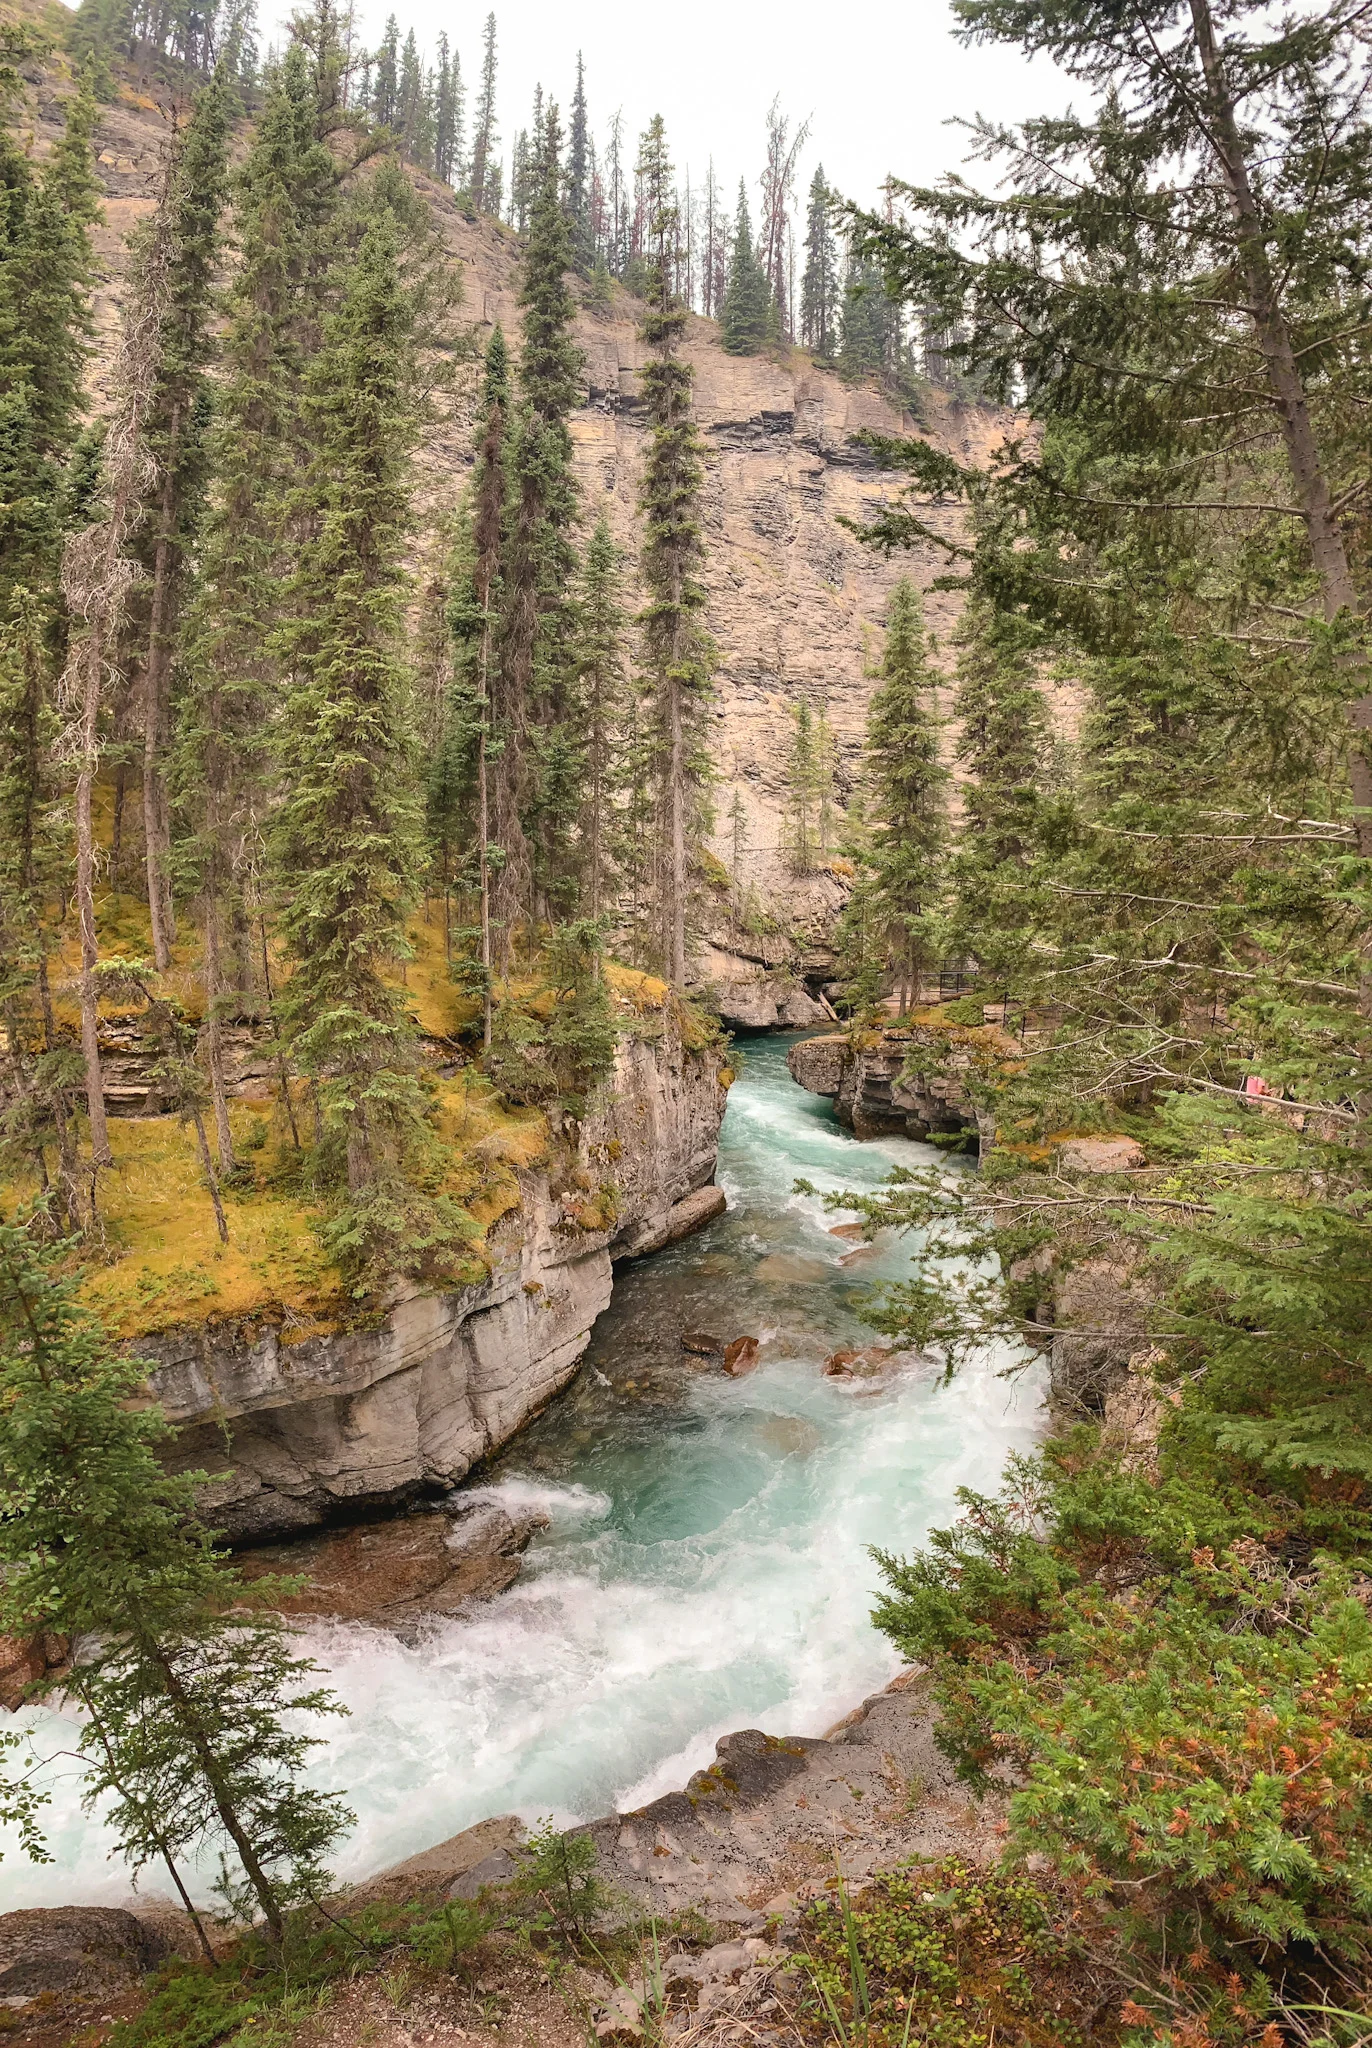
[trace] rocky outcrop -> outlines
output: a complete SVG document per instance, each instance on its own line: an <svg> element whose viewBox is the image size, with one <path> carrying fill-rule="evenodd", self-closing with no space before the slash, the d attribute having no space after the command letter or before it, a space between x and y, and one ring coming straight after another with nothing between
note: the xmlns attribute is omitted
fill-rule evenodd
<svg viewBox="0 0 1372 2048"><path fill-rule="evenodd" d="M173 1947L157 1929L132 1912L115 1908L70 1907L15 1911L0 1916L0 2003L22 2003L45 1994L113 1992L131 1985L173 1953Z"/></svg>
<svg viewBox="0 0 1372 2048"><path fill-rule="evenodd" d="M966 1076L972 1062L972 1050L953 1045L938 1031L913 1025L868 1034L836 1033L810 1039L793 1048L787 1062L793 1078L807 1091L834 1098L836 1116L860 1138L894 1134L925 1140L933 1134L978 1133L978 1112L967 1091Z"/></svg>
<svg viewBox="0 0 1372 2048"><path fill-rule="evenodd" d="M629 1036L622 1042L614 1074L584 1122L561 1135L575 1162L561 1187L548 1171L520 1173L520 1206L489 1233L490 1274L478 1284L447 1293L399 1285L379 1321L364 1328L298 1335L286 1322L216 1323L139 1340L138 1353L151 1361L150 1388L178 1429L175 1466L215 1474L205 1496L206 1513L238 1543L308 1530L452 1487L542 1408L573 1375L596 1318L609 1303L614 1258L641 1255L718 1212L719 1191L691 1201L713 1178L723 1099L718 1052L685 1050L665 1022L660 1037Z"/></svg>

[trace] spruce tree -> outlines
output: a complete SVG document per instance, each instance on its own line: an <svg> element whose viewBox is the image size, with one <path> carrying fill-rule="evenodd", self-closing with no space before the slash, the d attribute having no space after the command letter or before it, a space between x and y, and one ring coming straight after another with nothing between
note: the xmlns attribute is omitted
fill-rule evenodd
<svg viewBox="0 0 1372 2048"><path fill-rule="evenodd" d="M72 1228L83 1218L72 1097L82 1075L56 1029L48 971L59 905L69 889L52 674L65 626L56 579L65 529L79 505L81 374L88 328L89 227L96 211L89 142L96 106L87 88L69 104L65 136L39 176L0 121L0 506L0 1016L6 1037L10 1086L0 1126L0 1157L49 1185L46 1151L56 1149L55 1221ZM9 59L23 50L14 37L0 43L0 114L6 113L19 80Z"/></svg>
<svg viewBox="0 0 1372 2048"><path fill-rule="evenodd" d="M160 1409L146 1401L146 1363L125 1356L76 1299L77 1278L60 1272L62 1247L40 1252L22 1224L0 1223L0 1626L22 1637L53 1627L76 1639L75 1658L60 1684L82 1707L88 1798L109 1802L109 1819L134 1869L161 1859L193 1917L178 1865L201 1851L219 1849L238 1863L243 1882L228 1881L231 1909L256 1908L279 1944L287 1906L318 1895L328 1882L323 1860L352 1818L338 1797L300 1784L301 1767L319 1739L299 1733L295 1715L340 1711L278 1617L260 1604L274 1590L244 1586L198 1520L195 1495L204 1475L168 1476L157 1454L172 1431Z"/></svg>
<svg viewBox="0 0 1372 2048"><path fill-rule="evenodd" d="M886 291L880 270L870 262L856 255L850 259L842 296L838 366L843 376L853 381L888 373L895 368L898 343L899 313Z"/></svg>
<svg viewBox="0 0 1372 2048"><path fill-rule="evenodd" d="M589 136L582 56L578 51L576 85L571 104L566 175L566 205L571 224L573 265L579 275L588 278L596 261L590 216Z"/></svg>
<svg viewBox="0 0 1372 2048"><path fill-rule="evenodd" d="M767 277L759 260L753 238L744 182L740 180L732 249L721 311L721 344L727 353L741 355L758 353L768 342L777 338L775 307Z"/></svg>
<svg viewBox="0 0 1372 2048"><path fill-rule="evenodd" d="M437 40L437 74L434 103L434 170L437 178L451 186L461 183L464 140L464 112L465 90L462 79L459 55L455 48L450 50L447 35L441 32Z"/></svg>
<svg viewBox="0 0 1372 2048"><path fill-rule="evenodd" d="M473 124L473 146L469 180L471 205L478 214L499 211L498 136L496 125L495 100L497 67L495 14L491 12L487 17L483 33L483 51L481 77Z"/></svg>
<svg viewBox="0 0 1372 2048"><path fill-rule="evenodd" d="M330 119L304 47L294 41L272 82L236 187L236 234L241 258L229 299L229 319L210 455L213 477L201 547L198 591L188 627L188 685L179 704L174 788L182 825L181 866L198 902L203 942L208 1058L221 1174L235 1165L220 1047L222 1014L235 1002L260 1010L271 1002L262 881L270 786L268 733L278 705L279 679L273 636L280 619L291 530L291 496L306 449L301 390L304 365L316 347L325 287L325 256L340 206L334 156L322 129ZM281 1069L282 1110L294 1129L289 1083Z"/></svg>
<svg viewBox="0 0 1372 2048"><path fill-rule="evenodd" d="M284 595L286 615L273 638L285 679L281 713L274 737L281 800L270 830L279 922L293 965L280 1005L291 1053L318 1100L322 1170L347 1184L348 1201L329 1233L336 1255L364 1276L423 1264L443 1237L441 1219L413 1182L428 1131L414 1033L385 969L404 952L406 915L417 891L420 817L401 636L409 510L408 465L416 426L413 314L397 273L395 226L387 210L373 206L356 249L342 254L339 307L325 321L322 347L306 369L303 403L311 444L311 463L292 508L293 522L306 536Z"/></svg>
<svg viewBox="0 0 1372 2048"><path fill-rule="evenodd" d="M828 857L832 827L834 769L833 737L824 708L814 709L806 698L790 709L793 728L788 749L785 773L786 804L784 827L785 849L793 872L799 877L815 873Z"/></svg>
<svg viewBox="0 0 1372 2048"><path fill-rule="evenodd" d="M141 265L158 263L154 385L142 439L153 477L133 539L134 553L144 569L145 602L134 607L131 627L142 639L144 730L143 787L147 889L154 959L160 971L168 970L175 931L171 869L171 818L165 771L170 740L172 670L179 644L188 552L198 520L205 477L205 427L208 411L206 369L210 356L211 284L218 256L220 216L226 191L229 103L226 88L215 79L198 94L190 122L171 153L157 209L133 258L135 280Z"/></svg>
<svg viewBox="0 0 1372 2048"><path fill-rule="evenodd" d="M706 596L698 575L703 553L698 513L703 470L701 445L691 412L693 374L678 353L688 314L674 288L679 242L679 223L662 119L658 115L643 136L637 168L645 200L649 309L642 332L651 357L640 378L651 436L639 498L645 524L639 564L648 600L641 616L645 668L653 695L653 716L658 757L657 945L664 972L680 988L686 980L691 845L699 839L701 798L708 769L700 729L714 671L714 650L702 623Z"/></svg>
<svg viewBox="0 0 1372 2048"><path fill-rule="evenodd" d="M394 13L387 18L383 40L374 57L371 105L372 118L381 126L394 130L398 129L400 118L400 89L399 30L396 18Z"/></svg>
<svg viewBox="0 0 1372 2048"><path fill-rule="evenodd" d="M959 729L955 757L965 776L960 787L962 818L950 871L950 947L960 957L974 957L987 977L1010 980L1034 932L1033 884L1028 873L1043 829L1041 811L1051 743L1045 704L1035 678L1034 657L1039 636L1028 622L1012 614L997 613L983 600L969 604L954 636L959 648L953 715Z"/></svg>
<svg viewBox="0 0 1372 2048"><path fill-rule="evenodd" d="M827 185L822 165L816 168L809 193L805 246L806 256L801 295L801 340L823 362L832 362L838 350L840 309L843 297L833 216L834 197Z"/></svg>
<svg viewBox="0 0 1372 2048"><path fill-rule="evenodd" d="M580 598L579 703L585 746L585 789L580 831L583 904L588 918L600 919L614 902L619 862L619 795L623 777L627 683L623 641L622 560L603 514L585 551Z"/></svg>
<svg viewBox="0 0 1372 2048"><path fill-rule="evenodd" d="M576 752L579 737L569 722L576 653L573 611L575 558L571 534L579 511L568 419L581 396L582 357L570 333L574 307L564 276L570 265L570 233L560 194L559 131L555 107L550 106L539 142L538 183L522 271L523 344L519 368L520 401L510 457L511 513L502 587L502 632L492 720L499 750L492 782L492 828L504 859L495 887L496 912L507 957L516 920L560 892L567 880L569 840L578 807L575 770L568 781L566 763Z"/></svg>
<svg viewBox="0 0 1372 2048"><path fill-rule="evenodd" d="M456 581L449 619L455 652L454 698L447 717L447 743L454 753L474 753L475 829L479 902L479 955L484 1049L491 1049L494 971L491 774L492 752L492 687L506 530L510 403L508 355L502 329L495 326L486 351L479 416L480 434L472 492L470 546L464 572Z"/></svg>
<svg viewBox="0 0 1372 2048"><path fill-rule="evenodd" d="M868 710L866 773L871 815L869 866L872 883L872 908L884 934L903 1010L918 992L920 972L939 958L938 918L946 843L946 771L939 759L935 701L937 676L928 659L919 594L908 578L899 580L888 603L881 681Z"/></svg>

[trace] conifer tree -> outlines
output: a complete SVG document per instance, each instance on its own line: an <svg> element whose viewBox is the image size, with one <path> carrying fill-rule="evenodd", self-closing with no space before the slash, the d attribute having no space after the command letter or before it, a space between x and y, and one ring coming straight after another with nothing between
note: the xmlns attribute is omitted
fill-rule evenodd
<svg viewBox="0 0 1372 2048"><path fill-rule="evenodd" d="M441 32L437 40L437 74L435 87L433 121L434 129L433 153L435 175L446 184L455 185L461 182L463 157L465 92L457 49L450 49L447 35Z"/></svg>
<svg viewBox="0 0 1372 2048"><path fill-rule="evenodd" d="M699 731L714 669L714 649L703 627L705 592L698 575L703 552L698 515L703 469L700 442L691 411L693 373L678 353L688 314L674 288L680 228L662 120L658 115L642 138L638 166L645 199L650 308L642 332L651 357L640 378L651 438L639 497L645 525L639 565L648 600L641 617L645 665L651 686L658 762L657 943L664 972L679 987L686 979L690 846L700 836L700 799L707 771Z"/></svg>
<svg viewBox="0 0 1372 2048"><path fill-rule="evenodd" d="M398 129L400 117L400 85L399 30L395 15L391 14L387 20L382 43L375 54L370 112L377 124L390 129Z"/></svg>
<svg viewBox="0 0 1372 2048"><path fill-rule="evenodd" d="M281 613L291 494L304 453L301 383L305 362L316 347L325 283L324 261L339 206L335 160L324 133L330 118L304 47L296 40L273 80L237 184L237 238L242 257L232 290L211 458L214 479L201 547L199 586L189 628L188 686L178 712L176 791L184 832L180 860L198 900L202 925L209 1066L221 1174L235 1166L220 1050L221 1014L234 995L247 997L255 984L250 921L258 923L263 1000L271 999L261 887L269 779L267 732L277 707L278 669L273 638ZM294 1128L289 1085L282 1069L282 1109ZM242 943L236 971L226 958L231 935Z"/></svg>
<svg viewBox="0 0 1372 2048"><path fill-rule="evenodd" d="M908 578L899 580L888 603L881 683L869 705L866 770L871 817L869 862L872 908L885 937L904 1010L917 992L920 971L937 959L937 925L946 841L946 770L939 760L935 703L937 676L928 659L919 594Z"/></svg>
<svg viewBox="0 0 1372 2048"><path fill-rule="evenodd" d="M88 329L89 228L96 209L89 140L96 104L87 86L69 103L65 134L41 174L36 173L2 121L19 81L9 58L23 54L19 39L0 30L0 423L0 1017L6 1041L9 1098L0 1123L0 1158L36 1172L41 1187L48 1188L47 1148L57 1148L56 1222L74 1228L82 1217L72 1096L82 1077L57 1032L47 971L58 905L68 888L67 851L59 806L63 791L53 752L57 732L52 673L64 626L57 576L64 529L81 501L78 466L82 366Z"/></svg>
<svg viewBox="0 0 1372 2048"><path fill-rule="evenodd" d="M566 202L572 230L572 252L574 269L583 277L589 277L595 260L594 244L590 220L589 136L584 79L584 63L578 51L576 85L571 103L566 178Z"/></svg>
<svg viewBox="0 0 1372 2048"><path fill-rule="evenodd" d="M442 1234L412 1179L427 1130L412 1027L383 970L405 950L405 917L417 889L420 822L407 684L400 648L408 515L408 464L415 427L413 315L397 274L395 226L387 209L374 205L355 251L343 256L340 303L325 321L323 345L306 370L303 401L313 454L292 514L306 536L285 594L286 614L274 638L286 681L275 748L282 795L270 834L281 927L294 967L280 1001L292 1055L318 1097L323 1171L346 1180L349 1199L330 1236L339 1258L366 1273L424 1261Z"/></svg>
<svg viewBox="0 0 1372 2048"><path fill-rule="evenodd" d="M479 213L499 211L499 185L496 159L498 144L495 107L497 64L495 15L492 11L487 17L484 29L481 79L474 117L473 147L470 171L470 197L473 208Z"/></svg>
<svg viewBox="0 0 1372 2048"><path fill-rule="evenodd" d="M740 180L732 250L721 311L722 345L726 352L738 355L755 354L778 336L774 299L754 244L744 182Z"/></svg>
<svg viewBox="0 0 1372 2048"><path fill-rule="evenodd" d="M974 957L988 977L1007 977L1033 936L1030 866L1042 828L1040 813L1050 744L1046 707L1034 676L1035 629L1014 614L997 613L983 600L974 600L966 609L955 636L959 649L953 716L960 726L955 757L967 777L961 786L962 820L951 865L950 944L956 955Z"/></svg>
<svg viewBox="0 0 1372 2048"><path fill-rule="evenodd" d="M480 438L472 490L471 541L467 573L458 579L449 619L459 663L456 681L462 684L463 698L449 709L449 732L460 733L464 745L474 732L475 774L475 824L479 901L479 951L485 1051L491 1047L494 968L491 853L492 685L506 528L510 401L508 357L502 328L496 325L486 351L480 407Z"/></svg>
<svg viewBox="0 0 1372 2048"><path fill-rule="evenodd" d="M165 771L170 738L172 668L179 640L188 550L198 519L205 474L206 369L210 355L211 285L218 254L219 222L226 188L229 105L225 87L216 78L200 91L187 130L174 141L157 210L133 261L135 278L142 262L161 264L154 347L154 383L143 437L152 477L132 545L143 567L146 602L133 608L132 627L142 639L144 726L143 788L147 890L155 963L164 972L170 965L175 926L171 880L171 818ZM157 249L165 236L165 258Z"/></svg>
<svg viewBox="0 0 1372 2048"><path fill-rule="evenodd" d="M622 559L602 514L585 553L580 601L579 707L585 746L585 797L580 829L582 860L582 901L588 918L599 919L613 902L618 866L618 797L622 777L627 686L623 643L624 619L621 597Z"/></svg>
<svg viewBox="0 0 1372 2048"><path fill-rule="evenodd" d="M509 462L512 502L502 589L502 629L493 725L499 747L492 787L492 826L504 859L495 887L496 911L507 956L516 919L566 880L567 842L580 801L562 773L565 753L577 744L568 722L577 648L572 615L574 559L572 533L578 510L568 418L581 396L582 357L570 334L574 306L564 278L570 266L570 228L561 203L557 108L550 106L539 142L537 188L522 271L523 343L519 371L520 402Z"/></svg>
<svg viewBox="0 0 1372 2048"><path fill-rule="evenodd" d="M318 1894L327 1881L324 1859L352 1818L338 1797L303 1786L300 1768L319 1738L297 1733L292 1716L341 1710L314 1680L318 1667L296 1654L281 1618L260 1604L274 1589L243 1585L196 1516L197 1475L170 1477L157 1454L171 1430L159 1408L146 1404L146 1363L125 1357L76 1299L77 1278L57 1275L62 1247L41 1254L21 1224L0 1223L0 1626L24 1636L53 1627L76 1638L77 1653L61 1684L83 1707L88 1796L110 1800L109 1818L135 1870L161 1859L195 1920L178 1863L206 1848L227 1851L242 1868L243 1885L229 1884L231 1908L256 1907L279 1944L286 1906Z"/></svg>
<svg viewBox="0 0 1372 2048"><path fill-rule="evenodd" d="M790 709L793 726L786 766L785 847L793 872L800 877L815 873L829 854L832 825L834 766L833 737L824 708L814 709L806 698Z"/></svg>
<svg viewBox="0 0 1372 2048"><path fill-rule="evenodd" d="M833 361L838 349L840 309L843 295L839 269L837 242L833 224L834 195L829 191L822 165L816 168L809 194L805 245L806 255L801 298L801 340L823 362Z"/></svg>
<svg viewBox="0 0 1372 2048"><path fill-rule="evenodd" d="M886 294L880 269L867 260L854 255L850 260L842 298L838 366L844 377L854 381L887 373L895 369L899 330L899 310Z"/></svg>
<svg viewBox="0 0 1372 2048"><path fill-rule="evenodd" d="M400 139L401 158L424 167L431 153L427 83L414 31L409 29L401 53L396 93L397 110L396 121Z"/></svg>

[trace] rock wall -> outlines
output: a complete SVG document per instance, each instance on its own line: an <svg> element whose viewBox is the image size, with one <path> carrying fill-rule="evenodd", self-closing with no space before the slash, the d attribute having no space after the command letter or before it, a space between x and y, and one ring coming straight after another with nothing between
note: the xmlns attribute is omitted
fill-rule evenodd
<svg viewBox="0 0 1372 2048"><path fill-rule="evenodd" d="M218 1474L206 1496L207 1513L237 1541L261 1541L453 1486L548 1402L573 1375L595 1320L611 1299L612 1260L652 1250L723 1206L712 1179L724 1096L718 1052L687 1052L669 1032L659 1040L625 1039L611 1080L584 1123L562 1133L570 1171L521 1174L521 1205L491 1233L492 1270L485 1281L461 1291L436 1293L400 1286L377 1326L295 1339L289 1325L212 1324L139 1341L139 1353L153 1363L151 1389L179 1430L175 1465ZM576 1218L592 1189L608 1224L589 1230Z"/></svg>
<svg viewBox="0 0 1372 2048"><path fill-rule="evenodd" d="M792 1049L787 1061L793 1079L810 1092L834 1098L836 1116L860 1138L897 1134L923 1141L935 1133L978 1132L978 1112L967 1092L965 1078L972 1054L952 1046L937 1032L914 1025L868 1034L833 1033L803 1041Z"/></svg>

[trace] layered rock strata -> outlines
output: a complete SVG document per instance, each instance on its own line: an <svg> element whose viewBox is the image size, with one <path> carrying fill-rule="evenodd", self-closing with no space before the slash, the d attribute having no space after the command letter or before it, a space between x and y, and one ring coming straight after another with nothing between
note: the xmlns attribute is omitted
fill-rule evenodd
<svg viewBox="0 0 1372 2048"><path fill-rule="evenodd" d="M934 1134L976 1133L979 1129L978 1112L967 1091L966 1076L972 1062L972 1052L952 1046L936 1031L913 1025L870 1034L833 1033L803 1041L792 1049L787 1064L794 1080L807 1091L834 1099L836 1116L861 1139L896 1134L922 1141Z"/></svg>
<svg viewBox="0 0 1372 2048"><path fill-rule="evenodd" d="M561 1134L576 1169L563 1193L548 1170L520 1173L520 1204L487 1239L491 1270L479 1284L446 1293L398 1284L382 1317L372 1326L296 1338L288 1321L214 1323L140 1340L138 1352L152 1363L151 1390L178 1429L175 1465L216 1475L205 1495L206 1513L239 1544L292 1534L448 1489L508 1439L568 1382L610 1293L613 1261L657 1249L717 1213L724 1199L712 1183L724 1100L719 1053L686 1051L668 1030L661 1038L623 1040L613 1075L586 1119ZM598 1212L613 1219L598 1229L580 1223L587 1184L599 1188Z"/></svg>

